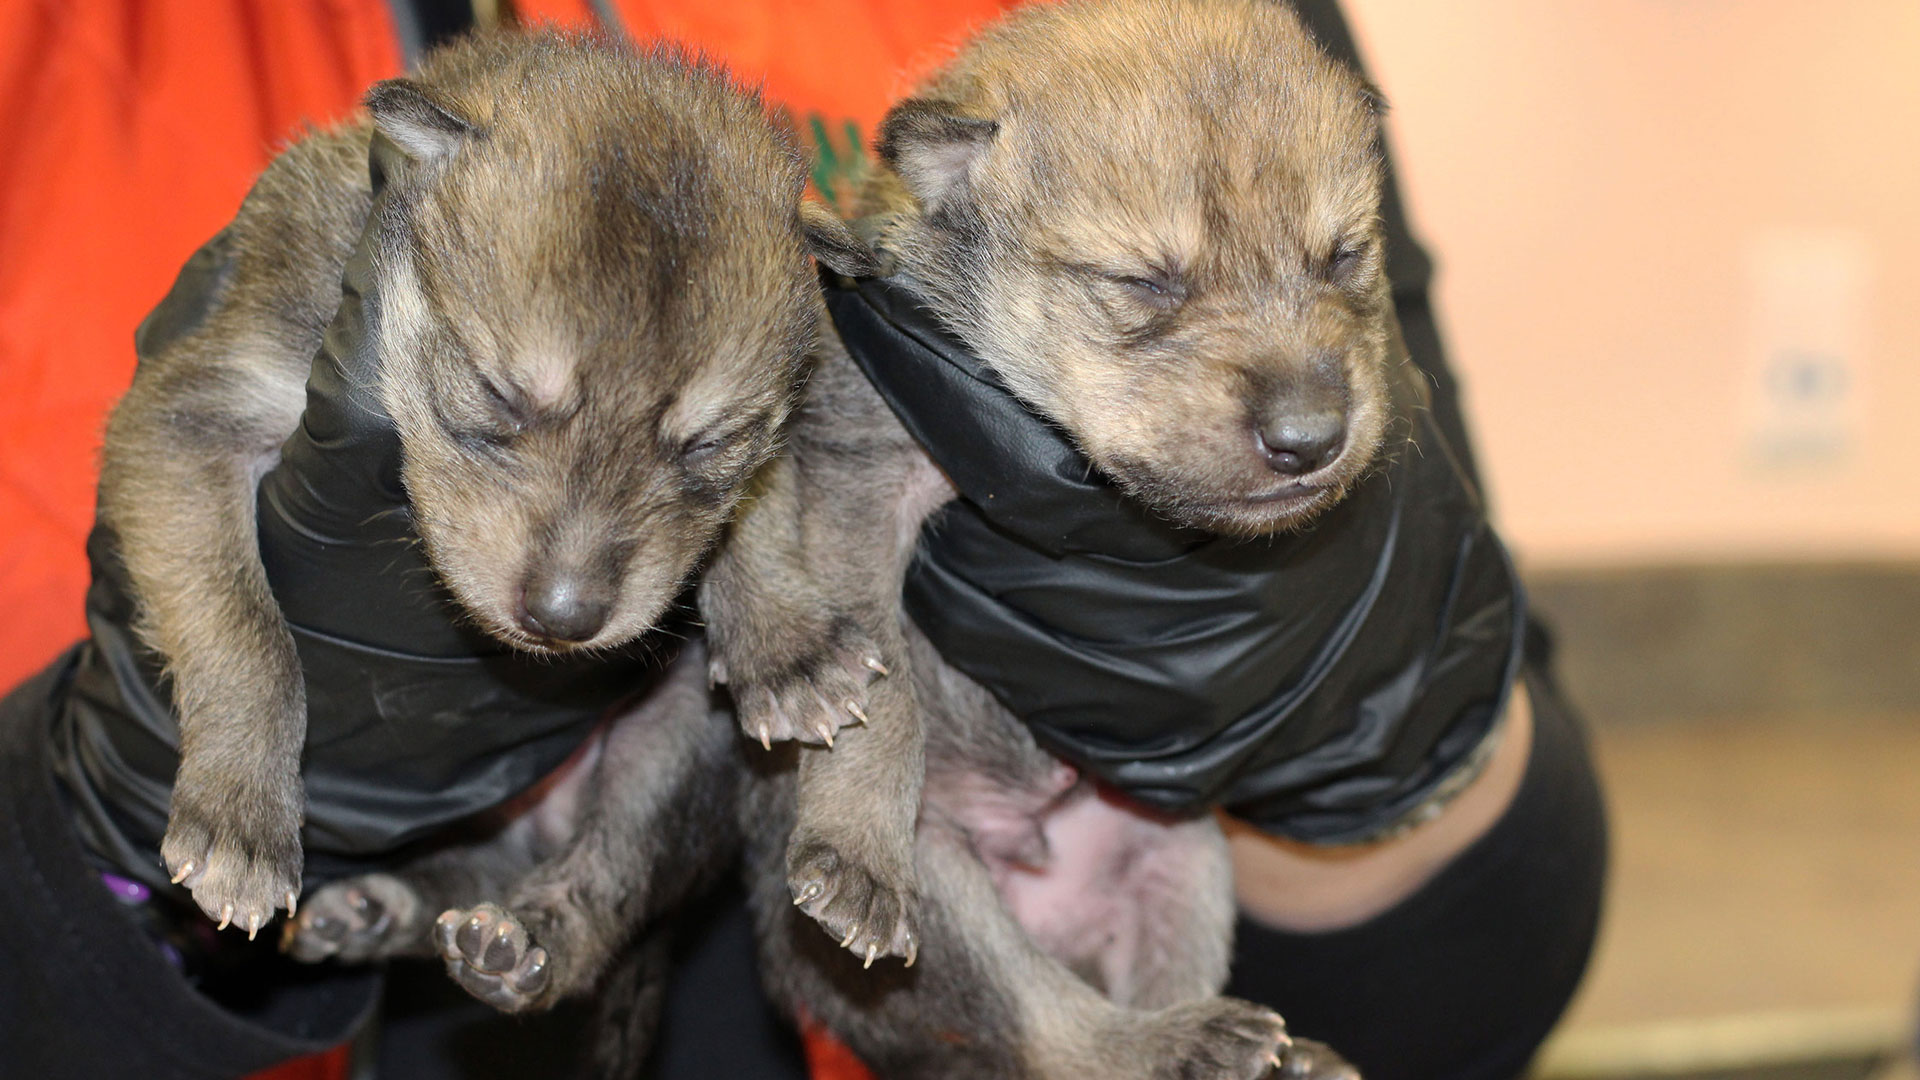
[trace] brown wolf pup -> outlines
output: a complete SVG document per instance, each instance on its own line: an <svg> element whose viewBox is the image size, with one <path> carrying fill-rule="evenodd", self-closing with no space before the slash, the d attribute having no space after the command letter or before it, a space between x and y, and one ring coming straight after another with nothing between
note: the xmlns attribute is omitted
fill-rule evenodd
<svg viewBox="0 0 1920 1080"><path fill-rule="evenodd" d="M1260 0L1071 0L1032 6L991 27L886 119L865 209L878 252L895 276L1029 408L1060 426L1093 466L1153 513L1205 532L1251 538L1299 526L1334 504L1373 466L1391 416L1392 309L1382 264L1376 98L1355 74L1325 57L1285 6ZM807 749L759 762L742 811L765 969L777 997L835 1031L884 1076L1259 1076L1286 1041L1277 1016L1215 995L1224 983L1233 915L1227 854L1211 817L1167 820L1106 800L1047 755L991 695L944 663L899 614L901 584L922 525L955 491L843 352L828 348L790 432L791 452L772 464L702 589L712 648L751 740L845 725L853 698L867 722L839 732L831 751ZM1287 1066L1329 1076L1346 1067L1320 1050L1300 1052ZM890 674L855 695L875 654ZM879 954L921 961L861 971ZM804 911L834 934L824 940L798 914Z"/></svg>
<svg viewBox="0 0 1920 1080"><path fill-rule="evenodd" d="M254 932L298 898L303 864L301 754L307 716L301 670L289 630L269 590L255 535L255 488L300 420L310 364L341 299L342 270L364 229L383 305L373 344L385 358L379 400L398 429L411 514L436 572L475 624L502 641L532 653L607 649L649 630L720 532L756 467L770 455L799 383L820 307L808 250L855 269L860 245L836 218L800 201L804 163L758 102L711 68L683 56L552 34L479 37L434 53L415 77L376 85L363 119L303 138L268 167L227 232L236 259L203 325L142 364L107 428L99 518L118 534L145 641L165 659L174 687L181 755L161 854L209 916ZM370 223L369 143L378 134L400 150L377 221Z"/></svg>

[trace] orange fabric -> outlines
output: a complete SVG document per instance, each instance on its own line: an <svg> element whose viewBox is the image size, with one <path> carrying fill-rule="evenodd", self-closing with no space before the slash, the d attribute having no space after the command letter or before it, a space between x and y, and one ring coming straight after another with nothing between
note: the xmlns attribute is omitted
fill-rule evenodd
<svg viewBox="0 0 1920 1080"><path fill-rule="evenodd" d="M294 1060L253 1075L247 1080L349 1080L351 1046L341 1046L327 1053Z"/></svg>
<svg viewBox="0 0 1920 1080"><path fill-rule="evenodd" d="M199 0L169 3L162 0L0 0L0 83L9 89L0 116L0 690L11 686L84 633L80 602L87 575L82 543L91 522L97 450L104 413L131 377L133 328L165 292L186 256L230 218L257 172L303 123L327 121L349 112L369 82L398 73L400 60L385 0Z"/></svg>
<svg viewBox="0 0 1920 1080"><path fill-rule="evenodd" d="M811 1080L874 1080L873 1075L851 1050L810 1020L804 1020L801 1026L803 1048Z"/></svg>
<svg viewBox="0 0 1920 1080"><path fill-rule="evenodd" d="M745 81L762 85L770 101L791 107L798 114L818 113L832 121L853 120L870 133L889 103L950 54L971 29L1012 5L999 0L944 0L940 2L888 2L884 0L828 0L717 2L706 0L614 0L626 31L638 42L664 38L683 42L722 60ZM582 25L590 20L588 0L518 0L515 6L523 19Z"/></svg>

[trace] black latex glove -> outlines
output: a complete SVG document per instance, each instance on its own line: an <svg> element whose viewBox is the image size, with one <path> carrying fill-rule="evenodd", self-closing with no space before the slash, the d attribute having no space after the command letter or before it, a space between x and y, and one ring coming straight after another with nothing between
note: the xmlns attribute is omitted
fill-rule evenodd
<svg viewBox="0 0 1920 1080"><path fill-rule="evenodd" d="M364 238L345 269L341 306L314 361L303 420L258 488L257 519L263 563L301 655L309 713L304 774L307 796L305 886L363 868L408 843L512 797L564 761L611 704L640 688L657 665L638 648L593 659L531 658L469 627L425 561L400 479L400 440L378 397L382 358L370 348L381 307ZM157 854L177 759L178 732L157 660L128 630L132 610L113 535L97 526L88 544L95 577L86 602L92 639L80 658L68 707L55 729L58 766L78 805L81 828L96 853L150 883L165 882ZM224 232L191 257L169 294L136 333L136 351L150 356L205 319L231 266ZM376 137L373 172L377 191L390 145Z"/></svg>

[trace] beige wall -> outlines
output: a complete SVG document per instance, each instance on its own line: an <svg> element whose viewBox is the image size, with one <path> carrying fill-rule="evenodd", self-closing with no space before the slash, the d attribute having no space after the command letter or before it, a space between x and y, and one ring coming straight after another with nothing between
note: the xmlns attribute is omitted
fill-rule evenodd
<svg viewBox="0 0 1920 1080"><path fill-rule="evenodd" d="M1346 0L1374 75L1394 105L1389 122L1416 226L1440 260L1439 311L1467 392L1503 529L1530 564L1744 557L1920 557L1920 230L1920 3L1895 0Z"/></svg>

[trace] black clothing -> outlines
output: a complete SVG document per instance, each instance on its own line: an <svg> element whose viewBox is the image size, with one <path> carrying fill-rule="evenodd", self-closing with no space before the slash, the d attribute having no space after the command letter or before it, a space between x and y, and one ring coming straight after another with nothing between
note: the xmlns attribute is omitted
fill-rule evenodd
<svg viewBox="0 0 1920 1080"><path fill-rule="evenodd" d="M302 966L274 958L274 927L250 951L255 964L238 980L209 980L196 990L106 888L75 836L69 808L55 795L49 762L50 728L70 693L81 645L0 700L0 1075L38 1080L99 1080L131 1076L159 1080L228 1080L289 1058L325 1051L358 1030L378 1003L380 976L376 970Z"/></svg>
<svg viewBox="0 0 1920 1080"><path fill-rule="evenodd" d="M1147 804L1172 811L1220 805L1266 830L1313 842L1350 843L1378 836L1426 806L1445 783L1473 770L1517 670L1525 611L1513 566L1485 521L1476 490L1413 386L1395 395L1412 431L1381 451L1386 462L1304 532L1242 542L1175 527L1145 510L1097 473L1062 431L1023 406L988 367L936 323L904 279L849 281L828 290L828 308L850 354L961 494L924 532L903 593L905 610L949 662L989 689L1033 730L1043 746ZM1396 383L1418 378L1411 366L1395 363Z"/></svg>
<svg viewBox="0 0 1920 1080"><path fill-rule="evenodd" d="M1529 765L1513 802L1492 829L1401 904L1357 927L1326 933L1282 933L1242 920L1236 936L1233 976L1226 992L1274 1006L1297 1033L1326 1042L1351 1060L1368 1080L1511 1080L1523 1071L1572 998L1588 963L1600 917L1607 858L1607 820L1583 732L1542 661L1529 665L1526 680L1535 720Z"/></svg>

